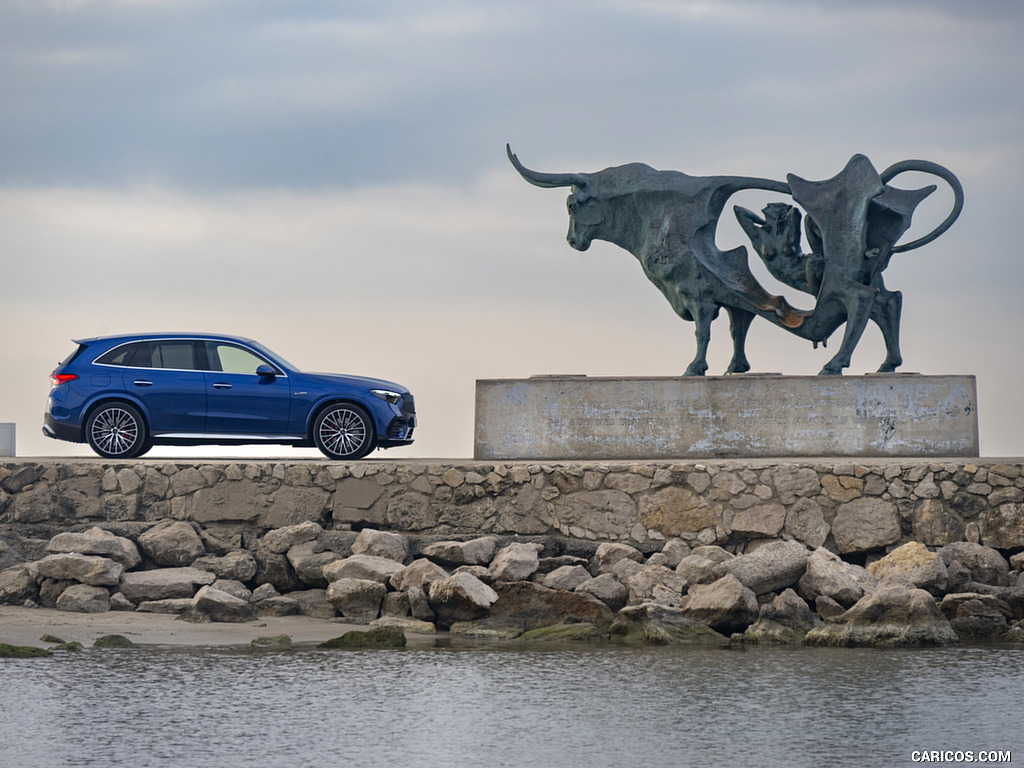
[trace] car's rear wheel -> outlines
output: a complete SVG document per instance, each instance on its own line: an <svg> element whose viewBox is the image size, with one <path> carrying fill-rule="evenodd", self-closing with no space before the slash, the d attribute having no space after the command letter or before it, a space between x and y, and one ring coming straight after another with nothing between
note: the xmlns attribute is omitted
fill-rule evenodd
<svg viewBox="0 0 1024 768"><path fill-rule="evenodd" d="M360 406L348 403L338 403L327 406L317 416L314 422L313 435L316 446L329 458L343 460L356 460L365 456L375 447L375 431L372 420L367 412Z"/></svg>
<svg viewBox="0 0 1024 768"><path fill-rule="evenodd" d="M101 457L113 459L125 459L138 457L148 451L152 444L149 438L145 422L138 410L130 404L119 402L104 403L91 413L86 423L86 438L91 448Z"/></svg>

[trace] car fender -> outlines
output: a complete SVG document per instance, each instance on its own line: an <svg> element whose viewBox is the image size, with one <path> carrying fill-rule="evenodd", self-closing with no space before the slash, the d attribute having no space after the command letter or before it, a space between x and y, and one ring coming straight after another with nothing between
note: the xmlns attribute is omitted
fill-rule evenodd
<svg viewBox="0 0 1024 768"><path fill-rule="evenodd" d="M378 437L387 429L387 423L382 423L377 412L377 408L365 398L358 396L355 392L350 393L331 393L318 398L308 412L306 419L305 429L308 434L312 434L314 420L322 408L331 403L346 402L358 405L366 411L373 420L375 429Z"/></svg>

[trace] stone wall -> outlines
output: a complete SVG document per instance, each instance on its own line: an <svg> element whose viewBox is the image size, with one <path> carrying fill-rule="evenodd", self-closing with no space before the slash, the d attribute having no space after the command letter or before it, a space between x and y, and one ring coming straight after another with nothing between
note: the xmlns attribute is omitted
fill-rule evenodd
<svg viewBox="0 0 1024 768"><path fill-rule="evenodd" d="M95 525L137 535L162 520L187 520L236 547L251 548L267 531L312 520L328 530L383 529L425 537L470 538L484 534L527 537L550 536L593 542L624 542L651 553L676 536L694 545L716 544L739 554L769 539L793 539L813 548L823 546L851 560L872 557L912 540L933 548L964 540L1013 553L1024 549L1024 460L957 460L941 461L873 460L864 463L817 461L590 462L568 463L365 461L359 463L230 461L109 463L97 460L13 460L0 463L0 567L21 541L43 541L62 531L80 531Z"/></svg>

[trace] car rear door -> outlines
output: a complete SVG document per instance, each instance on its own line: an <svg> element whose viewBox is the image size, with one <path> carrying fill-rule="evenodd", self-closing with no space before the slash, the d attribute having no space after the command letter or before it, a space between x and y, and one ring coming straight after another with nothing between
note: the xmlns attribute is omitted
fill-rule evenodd
<svg viewBox="0 0 1024 768"><path fill-rule="evenodd" d="M158 434L200 435L205 431L207 403L206 386L204 375L198 364L195 342L187 339L156 340L139 342L123 375L123 388L136 397L146 408L151 433Z"/></svg>
<svg viewBox="0 0 1024 768"><path fill-rule="evenodd" d="M235 435L251 437L289 435L289 417L291 397L290 383L286 374L281 368L249 348L227 341L205 341L205 349L208 369L205 375L207 399L207 432L211 435ZM261 365L269 365L276 371L274 376L257 375L256 368Z"/></svg>

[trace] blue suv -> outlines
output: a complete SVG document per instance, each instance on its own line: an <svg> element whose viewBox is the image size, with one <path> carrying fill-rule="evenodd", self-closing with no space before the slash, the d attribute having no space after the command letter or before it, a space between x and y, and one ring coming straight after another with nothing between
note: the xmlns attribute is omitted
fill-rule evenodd
<svg viewBox="0 0 1024 768"><path fill-rule="evenodd" d="M416 421L413 395L406 388L388 381L345 375L302 372L255 341L226 335L172 333L168 334L111 336L77 340L77 347L53 372L42 432L50 438L88 444L102 458L125 459L140 456L156 444L200 445L277 444L318 447L330 459L355 460L375 449L412 444Z"/></svg>

